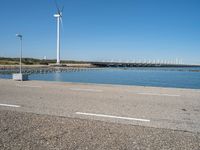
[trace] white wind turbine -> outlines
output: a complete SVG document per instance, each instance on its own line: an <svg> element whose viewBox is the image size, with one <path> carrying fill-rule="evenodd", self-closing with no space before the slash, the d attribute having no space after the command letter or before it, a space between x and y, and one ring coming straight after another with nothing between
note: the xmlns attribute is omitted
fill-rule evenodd
<svg viewBox="0 0 200 150"><path fill-rule="evenodd" d="M63 8L65 7L62 7L61 11L57 4L55 0L56 7L57 9L57 13L55 14L54 15L55 18L57 18L57 63L59 66L60 62L60 22L62 25L62 16Z"/></svg>

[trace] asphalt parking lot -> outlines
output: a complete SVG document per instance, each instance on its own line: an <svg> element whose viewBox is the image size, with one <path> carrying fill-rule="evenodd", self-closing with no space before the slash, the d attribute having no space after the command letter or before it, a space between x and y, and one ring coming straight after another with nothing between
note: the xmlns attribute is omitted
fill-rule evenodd
<svg viewBox="0 0 200 150"><path fill-rule="evenodd" d="M200 90L182 89L159 88L151 87L123 86L102 85L88 84L48 82L40 81L16 82L9 80L0 80L0 145L0 149L196 149L200 149L200 105L199 100L200 94Z"/></svg>

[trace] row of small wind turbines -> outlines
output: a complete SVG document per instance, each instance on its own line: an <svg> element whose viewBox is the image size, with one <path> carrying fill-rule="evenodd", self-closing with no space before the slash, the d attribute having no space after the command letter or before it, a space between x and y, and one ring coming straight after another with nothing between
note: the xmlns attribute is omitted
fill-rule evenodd
<svg viewBox="0 0 200 150"><path fill-rule="evenodd" d="M131 63L140 64L167 64L165 65L170 64L179 65L184 64L182 59L180 59L176 58L176 59L167 60L161 59L147 60L143 59L142 61L142 59L128 60L113 60L115 59L107 60L100 60L100 62L116 63L128 63L133 64Z"/></svg>

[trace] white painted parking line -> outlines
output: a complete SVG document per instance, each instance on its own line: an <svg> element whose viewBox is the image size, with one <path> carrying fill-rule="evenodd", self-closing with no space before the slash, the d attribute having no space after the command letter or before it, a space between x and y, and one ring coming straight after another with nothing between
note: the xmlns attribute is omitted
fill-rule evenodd
<svg viewBox="0 0 200 150"><path fill-rule="evenodd" d="M180 95L169 94L155 93L138 93L136 94L143 95L147 95L158 96L162 96L175 97L179 97Z"/></svg>
<svg viewBox="0 0 200 150"><path fill-rule="evenodd" d="M23 85L17 84L16 86L20 87L24 87L35 88L43 88L40 86L28 85Z"/></svg>
<svg viewBox="0 0 200 150"><path fill-rule="evenodd" d="M104 91L96 89L92 89L78 88L69 88L70 90L75 91L80 91L93 92L102 92Z"/></svg>
<svg viewBox="0 0 200 150"><path fill-rule="evenodd" d="M128 120L135 121L150 122L150 120L146 119L135 118L125 117L116 116L108 115L100 114L86 113L80 112L76 112L77 115L83 115L90 116L101 117L108 118L119 119Z"/></svg>
<svg viewBox="0 0 200 150"><path fill-rule="evenodd" d="M17 105L5 104L0 104L0 106L11 107L16 107L17 108L22 106Z"/></svg>

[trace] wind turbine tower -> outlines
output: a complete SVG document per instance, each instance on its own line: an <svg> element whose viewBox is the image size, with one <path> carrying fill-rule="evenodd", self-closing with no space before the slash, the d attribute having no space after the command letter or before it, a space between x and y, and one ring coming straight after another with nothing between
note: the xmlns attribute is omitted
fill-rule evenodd
<svg viewBox="0 0 200 150"><path fill-rule="evenodd" d="M54 16L57 20L57 63L59 66L60 62L60 22L62 25L62 14L63 10L64 6L62 9L62 10L60 10L56 2L57 12L58 13L54 14Z"/></svg>

